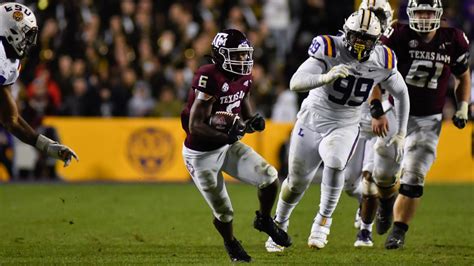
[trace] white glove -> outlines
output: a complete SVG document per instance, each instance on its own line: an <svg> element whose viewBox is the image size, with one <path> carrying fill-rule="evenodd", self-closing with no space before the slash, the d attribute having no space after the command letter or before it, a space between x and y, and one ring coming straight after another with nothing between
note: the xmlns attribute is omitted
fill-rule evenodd
<svg viewBox="0 0 474 266"><path fill-rule="evenodd" d="M322 83L327 84L335 81L336 79L340 78L344 78L348 76L349 74L349 67L345 65L339 64L341 65L337 65L331 68L330 71L325 74L322 74L321 77L321 81Z"/></svg>
<svg viewBox="0 0 474 266"><path fill-rule="evenodd" d="M74 151L68 147L52 140L48 138L43 135L39 135L36 143L36 147L41 151L45 153L49 156L64 162L64 167L66 167L70 164L73 157L78 161L79 161L78 157Z"/></svg>
<svg viewBox="0 0 474 266"><path fill-rule="evenodd" d="M464 101L463 101L459 103L459 107L452 119L455 126L461 129L464 128L467 122L468 118L468 103Z"/></svg>
<svg viewBox="0 0 474 266"><path fill-rule="evenodd" d="M398 163L400 163L403 156L404 150L405 134L400 133L395 135L388 141L387 146L394 145L395 151L395 161Z"/></svg>

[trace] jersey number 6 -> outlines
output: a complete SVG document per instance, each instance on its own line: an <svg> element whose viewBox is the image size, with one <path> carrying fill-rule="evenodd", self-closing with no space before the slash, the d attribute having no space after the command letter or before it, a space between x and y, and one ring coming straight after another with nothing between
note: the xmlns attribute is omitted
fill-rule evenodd
<svg viewBox="0 0 474 266"><path fill-rule="evenodd" d="M368 97L374 83L374 80L361 77L357 79L353 76L348 76L345 78L340 78L336 80L333 84L333 89L337 92L342 93L342 97L336 97L332 95L329 95L328 99L333 102L342 105L359 106L366 101ZM359 97L362 99L359 101L350 100L352 93L352 91L354 91L354 97Z"/></svg>

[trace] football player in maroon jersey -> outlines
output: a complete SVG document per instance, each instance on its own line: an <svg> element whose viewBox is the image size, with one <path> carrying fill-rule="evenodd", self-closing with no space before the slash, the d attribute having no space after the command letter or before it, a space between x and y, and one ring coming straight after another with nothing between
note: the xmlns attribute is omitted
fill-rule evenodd
<svg viewBox="0 0 474 266"><path fill-rule="evenodd" d="M449 79L452 73L459 82L455 92L457 103L457 111L453 118L454 125L461 129L466 126L468 115L468 103L470 96L469 43L468 39L462 31L454 28L446 27L440 27L440 21L443 11L441 0L410 0L407 7L407 13L409 17L409 25L397 24L393 25L393 33L383 41L385 45L393 49L398 57L398 69L403 76L408 87L411 106L405 145L405 152L402 167L401 183L398 196L382 201L377 216L376 224L379 233L387 232L393 219L395 224L385 243L386 249L395 249L403 247L408 225L413 218L423 192L424 179L435 158L442 121L442 111L445 101Z"/></svg>
<svg viewBox="0 0 474 266"><path fill-rule="evenodd" d="M245 35L240 31L233 29L227 29L217 33L212 43L212 56L213 64L202 65L195 74L189 94L188 102L181 115L182 126L187 135L183 147L183 157L187 168L194 182L213 211L214 221L214 226L223 238L225 247L232 261L250 262L251 258L245 251L238 240L234 237L232 224L233 218L233 210L230 199L227 193L222 172L226 173L241 181L257 186L260 205L260 210L256 212L254 226L257 230L266 232L277 244L287 247L291 245L291 240L287 234L276 225L271 217L271 211L278 191L279 183L276 169L250 147L239 141L244 134L264 130L266 124L262 116L253 113L248 95L252 85L252 77L251 72L253 64L252 54L253 49ZM247 123L245 129L231 128L229 135L219 131L209 125L209 118L218 111L222 111L237 114Z"/></svg>

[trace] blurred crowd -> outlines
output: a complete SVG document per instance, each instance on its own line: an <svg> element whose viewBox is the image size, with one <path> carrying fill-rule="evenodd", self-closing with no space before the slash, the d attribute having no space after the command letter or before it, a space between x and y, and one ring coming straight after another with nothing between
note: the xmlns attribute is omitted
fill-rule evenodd
<svg viewBox="0 0 474 266"><path fill-rule="evenodd" d="M29 1L20 1L34 10L38 20L39 32L37 45L23 63L21 78L14 88L22 114L29 123L37 127L45 115L114 117L119 116L142 117L178 117L182 108L195 70L201 65L209 62L210 44L217 31L224 28L236 28L246 33L254 47L254 76L253 99L260 113L277 121L294 121L303 95L296 95L287 89L292 74L306 57L307 48L314 36L320 34L338 34L346 17L354 10L354 2L350 0L329 1L325 0L185 0L170 1L134 0L57 0ZM472 40L474 29L474 6L470 0L444 1L446 19L443 23L463 28ZM398 13L402 21L406 18L403 2Z"/></svg>

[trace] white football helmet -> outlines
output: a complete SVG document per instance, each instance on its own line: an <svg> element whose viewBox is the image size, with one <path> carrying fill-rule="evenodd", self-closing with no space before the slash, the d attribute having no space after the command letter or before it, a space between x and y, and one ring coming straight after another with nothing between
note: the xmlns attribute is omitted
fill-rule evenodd
<svg viewBox="0 0 474 266"><path fill-rule="evenodd" d="M382 25L382 31L385 36L389 36L393 30L391 26L393 22L394 22L393 17L394 12L389 3L387 0L363 0L360 5L358 9L368 9L375 13L375 14L381 23Z"/></svg>
<svg viewBox="0 0 474 266"><path fill-rule="evenodd" d="M33 13L29 8L21 4L10 2L8 3L0 4L0 35L4 36L10 45L12 46L19 57L23 57L32 46L36 44L38 29L35 15Z"/></svg>
<svg viewBox="0 0 474 266"><path fill-rule="evenodd" d="M367 9L361 9L351 14L348 18L347 18L343 27L344 31L344 44L353 57L354 57L359 61L363 61L367 60L381 36L381 23L373 12Z"/></svg>
<svg viewBox="0 0 474 266"><path fill-rule="evenodd" d="M409 0L407 8L407 12L409 19L409 25L412 30L419 32L430 32L436 30L440 27L441 17L443 13L443 9L442 5L441 0ZM433 16L430 18L421 18L415 14L421 11L433 12Z"/></svg>

